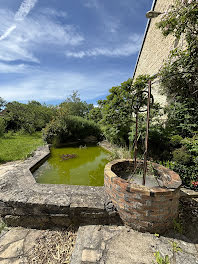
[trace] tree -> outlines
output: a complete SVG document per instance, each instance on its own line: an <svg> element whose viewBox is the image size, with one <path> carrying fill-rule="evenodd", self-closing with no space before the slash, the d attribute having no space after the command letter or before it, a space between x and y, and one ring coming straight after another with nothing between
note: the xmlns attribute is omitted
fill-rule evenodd
<svg viewBox="0 0 198 264"><path fill-rule="evenodd" d="M99 123L101 121L102 117L101 108L99 107L95 107L91 109L88 115L88 119L91 120L96 121L94 122Z"/></svg>
<svg viewBox="0 0 198 264"><path fill-rule="evenodd" d="M3 98L0 97L0 111L5 107L6 103L5 99L4 101Z"/></svg>
<svg viewBox="0 0 198 264"><path fill-rule="evenodd" d="M112 142L121 144L125 144L128 139L128 133L130 130L132 119L132 107L131 103L132 99L131 88L132 84L132 80L128 79L125 83L124 81L120 86L113 87L109 90L110 94L106 98L106 99L98 102L101 107L102 113L102 118L101 123L105 137Z"/></svg>
<svg viewBox="0 0 198 264"><path fill-rule="evenodd" d="M17 131L21 129L29 133L42 130L46 125L52 118L56 111L54 107L49 107L45 105L41 105L39 102L35 101L31 101L27 104L20 103L16 101L12 101L14 102L7 103L5 111L4 118L6 122L6 129L8 130L12 130Z"/></svg>
<svg viewBox="0 0 198 264"><path fill-rule="evenodd" d="M84 117L87 117L89 112L93 107L93 104L89 104L86 102L81 100L79 96L78 91L73 91L73 94L69 97L62 103L58 106L63 109L64 109L65 113L66 113L69 115Z"/></svg>
<svg viewBox="0 0 198 264"><path fill-rule="evenodd" d="M143 91L147 89L148 81L151 77L147 75L141 75L136 78L135 83L132 83L132 79L128 79L126 82L122 82L120 86L113 87L109 90L110 94L103 100L98 101L99 106L101 110L102 115L102 119L99 123L101 124L103 132L106 138L110 141L117 144L125 145L129 145L129 134L131 130L132 126L134 126L135 122L135 111L132 106L136 103L134 97L135 93L137 95ZM141 102L141 106L145 106L147 103L147 95L146 93ZM141 115L140 118L144 120L145 115ZM157 106L155 104L154 108Z"/></svg>

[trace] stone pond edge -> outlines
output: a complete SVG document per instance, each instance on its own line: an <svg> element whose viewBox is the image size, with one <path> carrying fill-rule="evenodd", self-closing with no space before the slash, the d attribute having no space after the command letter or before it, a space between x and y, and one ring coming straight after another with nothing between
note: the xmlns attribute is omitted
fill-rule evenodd
<svg viewBox="0 0 198 264"><path fill-rule="evenodd" d="M49 157L50 153L50 147L47 145L37 148L34 154L23 162L15 165L9 170L0 175L0 214L7 224L13 226L22 226L35 228L62 227L68 226L71 224L106 224L117 223L120 221L119 217L115 211L106 210L107 198L104 191L104 187L83 186L48 184L40 184L36 182L32 174L35 169Z"/></svg>

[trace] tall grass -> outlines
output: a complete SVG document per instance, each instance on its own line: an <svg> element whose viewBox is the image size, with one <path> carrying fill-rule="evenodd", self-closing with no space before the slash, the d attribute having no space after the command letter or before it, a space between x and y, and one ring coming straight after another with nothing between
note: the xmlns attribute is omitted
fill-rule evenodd
<svg viewBox="0 0 198 264"><path fill-rule="evenodd" d="M43 145L44 143L43 141L41 132L37 132L31 135L30 134L14 133L11 132L4 134L4 136L0 138L0 164L5 162L18 160L22 160L28 157L32 151L33 151L39 146Z"/></svg>
<svg viewBox="0 0 198 264"><path fill-rule="evenodd" d="M116 159L130 159L132 158L132 154L131 153L128 149L127 147L119 147L114 145L112 149L110 155L109 153L109 158L108 158L110 161Z"/></svg>

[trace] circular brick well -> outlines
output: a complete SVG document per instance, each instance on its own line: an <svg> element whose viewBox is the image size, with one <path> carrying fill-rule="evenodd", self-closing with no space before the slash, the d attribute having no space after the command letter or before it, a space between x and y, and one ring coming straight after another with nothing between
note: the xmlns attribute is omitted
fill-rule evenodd
<svg viewBox="0 0 198 264"><path fill-rule="evenodd" d="M181 184L181 180L178 174L156 163L151 163L157 175L157 182L156 186L150 188L142 185L138 185L132 182L127 181L123 176L125 172L130 170L133 171L134 164L133 160L128 160L124 159L122 160L115 160L107 164L104 171L104 184L106 192L117 209L120 216L124 223L125 224L139 231L155 233L162 233L173 226L173 220L177 218L178 214L179 195L179 191ZM139 160L138 162L139 166L143 166L143 161Z"/></svg>

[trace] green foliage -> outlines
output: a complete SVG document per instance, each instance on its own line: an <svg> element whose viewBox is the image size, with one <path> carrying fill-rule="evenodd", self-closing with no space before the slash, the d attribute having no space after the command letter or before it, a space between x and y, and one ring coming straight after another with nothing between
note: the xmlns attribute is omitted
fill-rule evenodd
<svg viewBox="0 0 198 264"><path fill-rule="evenodd" d="M157 25L162 31L162 32L164 36L169 36L167 35L172 34L178 39L180 39L181 35L184 34L187 42L189 42L197 39L197 36L198 30L196 26L197 20L198 9L196 0L189 0L191 1L183 0L176 0L174 5L172 5L168 12L165 12L161 20Z"/></svg>
<svg viewBox="0 0 198 264"><path fill-rule="evenodd" d="M128 139L128 133L129 133L132 120L132 94L131 96L132 88L131 89L132 80L130 79L119 86L113 87L109 90L110 93L105 100L98 102L102 108L102 118L101 123L103 132L106 138L111 142L121 144L125 144Z"/></svg>
<svg viewBox="0 0 198 264"><path fill-rule="evenodd" d="M168 97L170 102L166 112L168 116L167 125L175 134L179 134L183 137L192 136L194 132L198 130L198 29L197 25L198 15L198 6L196 0L188 1L182 1L178 0L175 5L170 8L168 12L166 12L158 26L162 31L165 36L172 34L175 36L176 40L180 40L182 33L186 41L185 51L179 48L175 48L171 53L167 61L161 69L159 74L162 88Z"/></svg>
<svg viewBox="0 0 198 264"><path fill-rule="evenodd" d="M172 151L173 161L168 162L166 165L171 169L177 172L180 176L184 185L190 187L192 182L198 180L198 146L196 132L198 129L198 29L197 25L198 15L198 6L196 0L192 0L188 1L184 0L177 0L162 17L161 21L157 25L161 30L164 36L171 34L175 37L175 49L171 51L168 59L161 69L159 74L162 91L168 96L169 104L165 110L167 115L166 128L169 133L170 141L170 150ZM182 35L185 39L185 47L180 47L180 41Z"/></svg>
<svg viewBox="0 0 198 264"><path fill-rule="evenodd" d="M197 102L192 102L192 100L187 100L187 98L183 99L182 103L180 97L175 97L176 101L174 103L172 100L165 110L165 112L167 115L166 127L169 129L170 133L174 134L178 134L182 136L182 137L191 136L198 130L198 109L195 107L198 107Z"/></svg>
<svg viewBox="0 0 198 264"><path fill-rule="evenodd" d="M181 140L179 136L177 135L174 137L179 138L180 143L180 147L175 149L174 148L172 152L173 156L173 161L171 162L163 162L163 165L173 170L179 174L182 180L183 185L187 186L188 187L193 187L191 182L195 182L198 181L198 135L195 135L191 138L185 138Z"/></svg>
<svg viewBox="0 0 198 264"><path fill-rule="evenodd" d="M120 147L114 146L114 148L113 149L109 155L108 159L111 161L117 159L129 159L131 158L131 154L127 147Z"/></svg>
<svg viewBox="0 0 198 264"><path fill-rule="evenodd" d="M154 254L156 261L157 264L170 264L170 259L168 255L165 256L165 258L162 257L159 251L158 251L155 253Z"/></svg>
<svg viewBox="0 0 198 264"><path fill-rule="evenodd" d="M173 160L178 163L186 165L190 163L191 161L191 156L187 151L185 147L180 147L182 148L176 149L173 151Z"/></svg>
<svg viewBox="0 0 198 264"><path fill-rule="evenodd" d="M0 137L2 137L4 135L5 131L6 124L5 123L4 119L0 117Z"/></svg>
<svg viewBox="0 0 198 264"><path fill-rule="evenodd" d="M28 157L32 151L36 150L37 147L43 145L44 143L42 139L42 137L41 132L37 132L31 135L29 134L22 134L18 132L19 133L8 132L10 133L5 133L4 137L0 139L0 146L1 144L0 153L0 163L6 163L4 162L19 160L24 159Z"/></svg>
<svg viewBox="0 0 198 264"><path fill-rule="evenodd" d="M188 150L191 154L193 157L193 161L198 164L198 159L197 161L198 153L198 135L195 135L191 138L184 138L181 142Z"/></svg>
<svg viewBox="0 0 198 264"><path fill-rule="evenodd" d="M174 228L174 229L177 233L182 234L183 234L183 227L182 223L175 220L175 219L173 220Z"/></svg>
<svg viewBox="0 0 198 264"><path fill-rule="evenodd" d="M162 161L166 160L171 159L172 155L171 156L170 142L169 135L168 131L164 128L163 124L156 122L158 123L152 123L150 124L149 135L149 150L148 148L149 157L156 161Z"/></svg>
<svg viewBox="0 0 198 264"><path fill-rule="evenodd" d="M99 107L96 107L92 108L88 114L88 118L89 120L93 120L94 122L99 123L101 121L102 117L101 108Z"/></svg>
<svg viewBox="0 0 198 264"><path fill-rule="evenodd" d="M81 117L67 115L63 110L64 109L60 109L58 112L57 116L47 125L43 132L44 138L44 140L50 143L62 144L71 141L76 141L85 139L88 136L94 136L99 140L101 137L101 132L99 127L95 122L91 121L88 120Z"/></svg>
<svg viewBox="0 0 198 264"><path fill-rule="evenodd" d="M78 91L73 91L73 94L69 97L62 103L59 106L59 107L64 109L67 113L67 115L79 116L82 117L86 118L88 115L91 109L93 109L93 104L88 104L84 101L85 102L81 101L81 100L79 96Z"/></svg>
<svg viewBox="0 0 198 264"><path fill-rule="evenodd" d="M182 180L182 183L184 186L191 187L191 182L196 181L198 180L197 176L198 174L198 166L192 165L185 165L178 163L174 163L174 165L170 168L179 174Z"/></svg>
<svg viewBox="0 0 198 264"><path fill-rule="evenodd" d="M174 242L171 242L173 252L178 253L178 252L182 252L181 246L180 248L177 243L173 241Z"/></svg>
<svg viewBox="0 0 198 264"><path fill-rule="evenodd" d="M7 225L0 219L0 235L3 230L7 229Z"/></svg>
<svg viewBox="0 0 198 264"><path fill-rule="evenodd" d="M128 79L126 82L122 82L120 86L112 87L109 91L110 93L105 100L98 101L102 114L102 118L100 122L104 135L110 142L115 143L119 145L129 145L129 136L132 140L132 130L134 130L135 120L135 111L132 106L138 103L135 101L138 99L141 91L147 90L148 80L151 78L147 75L141 75L137 77L136 81L132 84L132 79ZM144 95L140 103L140 107L145 107L147 103L147 94ZM159 105L155 104L152 111L151 120L154 116L154 108L157 112L159 109ZM145 120L145 115L141 114L140 117L140 123L143 124Z"/></svg>
<svg viewBox="0 0 198 264"><path fill-rule="evenodd" d="M181 146L181 142L183 138L179 135L175 135L171 137L170 142L172 146L176 147Z"/></svg>
<svg viewBox="0 0 198 264"><path fill-rule="evenodd" d="M55 112L55 108L53 107L49 107L45 105L41 105L39 102L35 101L31 101L27 104L25 104L14 101L15 102L9 103L6 105L5 112L3 116L6 122L6 130L12 130L16 131L23 130L28 133L33 133L36 131L41 131L45 126L52 118Z"/></svg>
<svg viewBox="0 0 198 264"><path fill-rule="evenodd" d="M4 101L3 98L0 97L0 111L5 107L6 103L5 99Z"/></svg>

